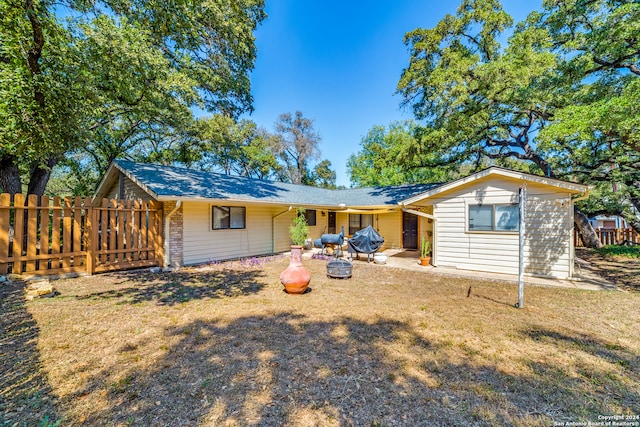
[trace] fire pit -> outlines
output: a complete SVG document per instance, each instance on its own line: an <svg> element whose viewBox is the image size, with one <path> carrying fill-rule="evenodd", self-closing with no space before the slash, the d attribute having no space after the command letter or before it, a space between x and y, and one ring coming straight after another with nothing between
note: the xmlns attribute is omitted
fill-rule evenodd
<svg viewBox="0 0 640 427"><path fill-rule="evenodd" d="M337 260L329 261L327 264L327 276L333 278L350 278L352 275L352 264L345 260L341 260Z"/></svg>

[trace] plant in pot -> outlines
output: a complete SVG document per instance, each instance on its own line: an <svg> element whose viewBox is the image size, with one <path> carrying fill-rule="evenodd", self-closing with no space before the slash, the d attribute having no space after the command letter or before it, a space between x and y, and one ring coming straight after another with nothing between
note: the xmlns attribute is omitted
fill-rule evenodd
<svg viewBox="0 0 640 427"><path fill-rule="evenodd" d="M425 266L429 265L431 261L431 257L430 242L423 236L422 235L421 244L421 248L420 261L421 265Z"/></svg>
<svg viewBox="0 0 640 427"><path fill-rule="evenodd" d="M302 265L302 246L307 238L309 228L304 215L305 210L301 208L297 210L293 223L290 227L290 235L293 243L291 246L290 265L280 274L280 280L284 287L287 293L296 294L301 294L306 291L310 280L310 274L306 268Z"/></svg>

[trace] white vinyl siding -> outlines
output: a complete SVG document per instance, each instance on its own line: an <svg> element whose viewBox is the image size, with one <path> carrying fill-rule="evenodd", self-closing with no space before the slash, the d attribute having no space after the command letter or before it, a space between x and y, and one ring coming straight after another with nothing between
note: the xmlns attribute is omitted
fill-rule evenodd
<svg viewBox="0 0 640 427"><path fill-rule="evenodd" d="M289 228L293 221L295 209L288 211L286 207L272 207L256 205L237 205L246 207L246 229L231 229L213 230L211 223L211 212L213 204L205 202L183 202L183 249L184 264L189 265L222 260L264 255L288 251L291 244ZM310 239L319 238L327 226L327 217L326 212L324 217L318 209L316 218L318 225L310 227ZM272 236L276 238L272 243Z"/></svg>
<svg viewBox="0 0 640 427"><path fill-rule="evenodd" d="M185 265L236 258L267 254L272 253L272 216L276 214L273 209L249 206L246 207L246 229L234 229L212 230L211 223L211 203L183 202L183 256Z"/></svg>
<svg viewBox="0 0 640 427"><path fill-rule="evenodd" d="M518 273L519 238L518 232L467 231L469 207L479 205L506 205L518 203L519 182L504 180L494 178L478 182L470 187L452 192L444 197L428 200L434 204L434 214L438 220L437 235L437 265L462 269L514 274ZM527 207L525 234L525 273L531 275L564 278L570 277L572 272L571 238L572 226L572 207L569 194L556 192L548 187L529 183L527 189Z"/></svg>

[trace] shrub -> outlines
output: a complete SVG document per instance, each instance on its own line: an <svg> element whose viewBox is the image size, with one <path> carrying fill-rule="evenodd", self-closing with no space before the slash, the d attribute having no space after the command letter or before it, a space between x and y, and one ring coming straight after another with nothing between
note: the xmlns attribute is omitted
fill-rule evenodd
<svg viewBox="0 0 640 427"><path fill-rule="evenodd" d="M298 207L296 215L294 218L293 223L290 227L290 231L291 239L294 245L303 246L308 235L309 231L309 227L306 221L305 215L305 209Z"/></svg>

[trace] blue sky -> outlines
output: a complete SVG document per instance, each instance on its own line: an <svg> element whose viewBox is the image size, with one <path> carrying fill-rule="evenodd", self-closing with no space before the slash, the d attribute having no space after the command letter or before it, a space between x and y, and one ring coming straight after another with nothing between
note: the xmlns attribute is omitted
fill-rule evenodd
<svg viewBox="0 0 640 427"><path fill-rule="evenodd" d="M251 77L255 111L248 118L271 131L279 114L300 110L306 118L314 119L314 127L322 137L320 145L322 159L329 159L337 173L337 185L350 186L346 165L347 158L358 151L361 138L375 125L387 125L393 121L413 118L411 111L400 109L401 98L394 94L400 76L409 59L408 49L403 43L404 34L418 27L433 27L446 13L455 13L459 1L405 0L341 0L310 1L302 0L266 0L266 10L269 17L256 31L257 61ZM518 21L524 19L529 12L540 5L540 1L514 0L503 0L503 8Z"/></svg>

